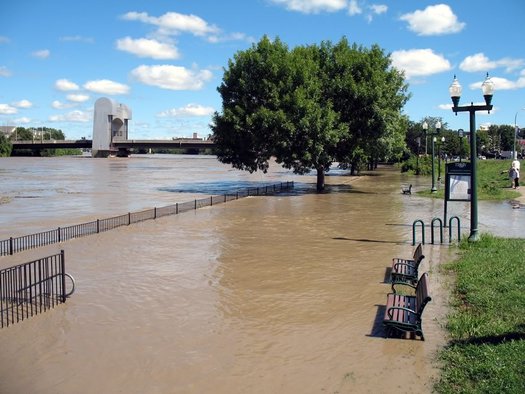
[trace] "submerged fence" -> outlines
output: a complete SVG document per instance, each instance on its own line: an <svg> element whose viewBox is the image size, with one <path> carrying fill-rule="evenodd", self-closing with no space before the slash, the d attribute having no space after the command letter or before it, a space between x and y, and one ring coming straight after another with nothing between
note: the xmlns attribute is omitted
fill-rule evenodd
<svg viewBox="0 0 525 394"><path fill-rule="evenodd" d="M26 250L90 235L111 230L120 227L147 220L151 220L165 216L172 215L204 207L235 200L243 197L273 194L294 188L294 183L286 181L281 183L259 187L248 188L232 194L217 195L182 203L177 203L173 205L136 212L131 212L123 215L65 227L59 227L55 229L29 235L18 237L12 237L8 239L0 241L0 256L9 255Z"/></svg>
<svg viewBox="0 0 525 394"><path fill-rule="evenodd" d="M60 253L23 264L0 270L0 327L8 326L52 308L61 303L65 302L67 297L74 292L74 278L65 272L65 263L64 250ZM66 285L66 276L68 280Z"/></svg>

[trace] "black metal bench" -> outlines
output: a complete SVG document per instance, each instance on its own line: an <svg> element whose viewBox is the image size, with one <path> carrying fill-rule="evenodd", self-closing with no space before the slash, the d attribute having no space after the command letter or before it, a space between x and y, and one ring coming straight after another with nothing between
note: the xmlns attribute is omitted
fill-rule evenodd
<svg viewBox="0 0 525 394"><path fill-rule="evenodd" d="M407 187L403 186L402 189L402 193L405 194L411 194L412 184L411 184Z"/></svg>
<svg viewBox="0 0 525 394"><path fill-rule="evenodd" d="M397 258L393 258L392 262L391 275L391 280L392 286L397 283L406 283L415 285L418 280L418 270L421 263L425 256L423 255L422 244L420 243L414 251L412 259Z"/></svg>
<svg viewBox="0 0 525 394"><path fill-rule="evenodd" d="M387 337L391 336L394 330L406 333L412 333L424 340L422 325L422 314L426 305L431 299L429 294L428 273L424 273L415 287L415 295L402 295L395 293L389 293L387 296L387 301L385 313L383 320Z"/></svg>

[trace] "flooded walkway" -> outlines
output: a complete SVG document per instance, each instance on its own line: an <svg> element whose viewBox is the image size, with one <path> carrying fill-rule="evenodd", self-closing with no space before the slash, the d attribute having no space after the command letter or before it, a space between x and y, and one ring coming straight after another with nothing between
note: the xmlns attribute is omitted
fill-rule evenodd
<svg viewBox="0 0 525 394"><path fill-rule="evenodd" d="M430 215L432 210L416 196L403 196L400 191L401 175L394 170L382 170L368 177L328 176L328 193L315 194L299 182L297 193L267 197L252 197L128 227L11 256L9 266L65 249L68 271L76 277L78 287L73 297L57 309L0 331L0 393L91 393L95 392L164 393L431 393L432 380L438 371L433 361L437 350L445 341L441 324L446 312L446 282L439 279L439 264L451 258L449 246L424 246L426 256L420 272L430 272L432 301L425 310L423 327L427 341L384 339L380 319L390 287L384 278L393 256L411 256L411 224L415 217ZM297 178L313 186L314 179Z"/></svg>

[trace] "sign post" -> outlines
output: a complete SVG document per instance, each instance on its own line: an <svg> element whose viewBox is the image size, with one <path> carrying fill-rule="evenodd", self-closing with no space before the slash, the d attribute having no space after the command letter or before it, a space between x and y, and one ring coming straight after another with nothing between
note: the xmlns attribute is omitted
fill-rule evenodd
<svg viewBox="0 0 525 394"><path fill-rule="evenodd" d="M445 177L446 181L445 186L444 217L444 225L447 226L447 201L471 201L472 197L472 166L470 162L454 162L446 164L446 172Z"/></svg>

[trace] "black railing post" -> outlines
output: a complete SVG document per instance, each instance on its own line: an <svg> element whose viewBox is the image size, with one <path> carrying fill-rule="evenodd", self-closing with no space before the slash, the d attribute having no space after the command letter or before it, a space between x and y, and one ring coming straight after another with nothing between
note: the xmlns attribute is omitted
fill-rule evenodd
<svg viewBox="0 0 525 394"><path fill-rule="evenodd" d="M157 209L158 208L154 207L154 219L158 218L157 217Z"/></svg>
<svg viewBox="0 0 525 394"><path fill-rule="evenodd" d="M101 220L97 219L96 224L96 229L97 235L100 231L100 221Z"/></svg>
<svg viewBox="0 0 525 394"><path fill-rule="evenodd" d="M60 258L61 262L61 270L62 288L62 292L61 296L63 304L66 300L66 289L65 270L65 255L64 250L61 250Z"/></svg>
<svg viewBox="0 0 525 394"><path fill-rule="evenodd" d="M61 242L61 234L60 227L58 227L57 232L58 238L58 242Z"/></svg>
<svg viewBox="0 0 525 394"><path fill-rule="evenodd" d="M14 251L13 250L13 237L10 237L10 241L9 243L10 249L10 253L8 254L13 255Z"/></svg>

